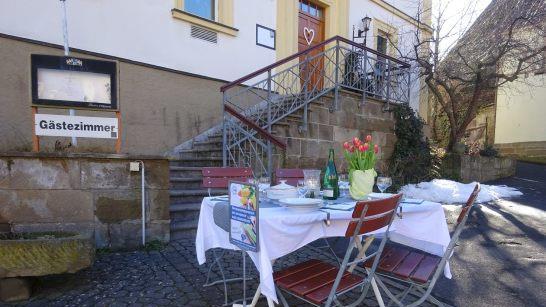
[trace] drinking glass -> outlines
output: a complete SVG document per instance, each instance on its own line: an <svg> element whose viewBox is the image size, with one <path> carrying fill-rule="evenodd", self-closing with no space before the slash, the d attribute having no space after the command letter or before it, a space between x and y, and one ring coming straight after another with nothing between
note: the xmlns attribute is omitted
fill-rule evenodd
<svg viewBox="0 0 546 307"><path fill-rule="evenodd" d="M342 174L338 175L338 184L340 191L341 197L346 197L350 194L348 192L349 188L349 184L348 175L346 174Z"/></svg>
<svg viewBox="0 0 546 307"><path fill-rule="evenodd" d="M378 188L381 192L382 193L392 185L392 179L389 177L381 177L381 176L377 178L377 180L376 184Z"/></svg>
<svg viewBox="0 0 546 307"><path fill-rule="evenodd" d="M250 177L252 178L248 178L247 182L252 185L256 185L258 184L258 180L255 180L257 179Z"/></svg>
<svg viewBox="0 0 546 307"><path fill-rule="evenodd" d="M297 188L298 192L300 198L304 198L308 192L308 188L305 184L305 181L303 180L298 180L297 184Z"/></svg>

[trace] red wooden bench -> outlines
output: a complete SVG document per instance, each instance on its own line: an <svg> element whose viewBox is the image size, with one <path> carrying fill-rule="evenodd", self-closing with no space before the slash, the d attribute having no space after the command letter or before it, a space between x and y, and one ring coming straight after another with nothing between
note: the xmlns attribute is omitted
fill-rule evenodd
<svg viewBox="0 0 546 307"><path fill-rule="evenodd" d="M247 182L249 178L253 178L253 173L251 168L224 167L204 167L202 170L203 179L202 186L209 189L209 195L212 188L220 189L227 189L230 181L238 181Z"/></svg>
<svg viewBox="0 0 546 307"><path fill-rule="evenodd" d="M287 181L286 182L286 183L293 186L297 186L299 180L303 180L304 178L304 174L302 169L277 169L275 172L275 184L279 184L281 180Z"/></svg>

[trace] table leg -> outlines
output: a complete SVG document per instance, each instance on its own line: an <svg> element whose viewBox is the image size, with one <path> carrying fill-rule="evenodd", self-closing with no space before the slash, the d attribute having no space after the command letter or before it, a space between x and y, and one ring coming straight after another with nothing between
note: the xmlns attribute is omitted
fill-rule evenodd
<svg viewBox="0 0 546 307"><path fill-rule="evenodd" d="M378 303L380 307L385 307L382 297L376 282L374 277L373 279L372 277L371 283L372 287Z"/></svg>

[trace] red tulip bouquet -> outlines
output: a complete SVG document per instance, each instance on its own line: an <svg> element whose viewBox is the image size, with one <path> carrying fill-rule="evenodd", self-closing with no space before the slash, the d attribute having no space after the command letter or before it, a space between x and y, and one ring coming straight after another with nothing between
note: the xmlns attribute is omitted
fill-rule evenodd
<svg viewBox="0 0 546 307"><path fill-rule="evenodd" d="M378 144L373 144L371 135L367 135L364 143L356 137L353 138L352 142L346 142L343 144L344 150L344 155L348 163L350 187L350 193L353 199L360 200L365 198L368 194L372 192L375 179L377 174L374 168L379 150Z"/></svg>

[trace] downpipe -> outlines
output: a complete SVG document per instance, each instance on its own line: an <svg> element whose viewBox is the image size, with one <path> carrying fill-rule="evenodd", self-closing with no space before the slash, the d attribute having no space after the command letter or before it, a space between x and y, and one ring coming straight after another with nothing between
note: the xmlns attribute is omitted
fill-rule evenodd
<svg viewBox="0 0 546 307"><path fill-rule="evenodd" d="M130 171L135 172L141 171L141 222L142 242L142 246L145 246L146 242L146 200L145 195L146 197L145 190L145 166L143 160L138 160L130 163Z"/></svg>

